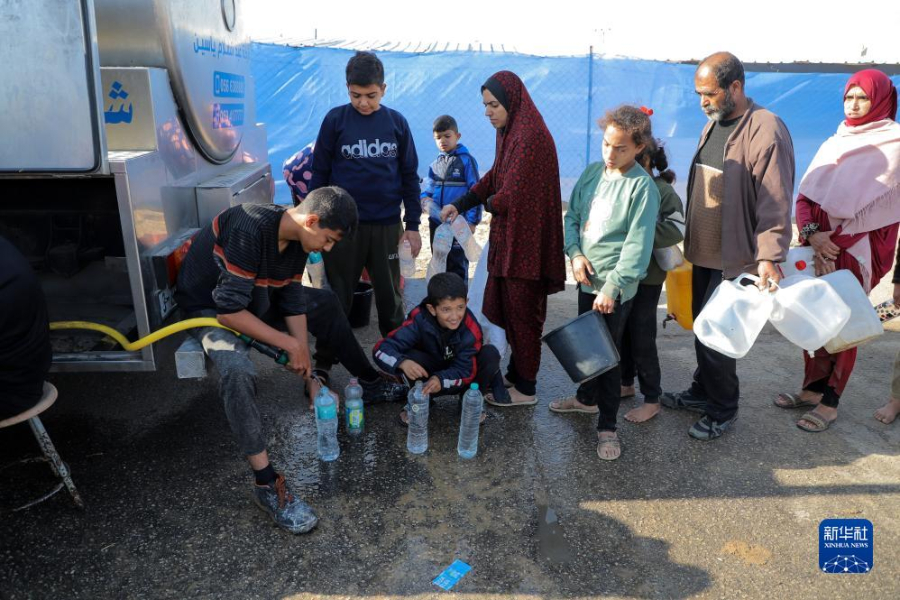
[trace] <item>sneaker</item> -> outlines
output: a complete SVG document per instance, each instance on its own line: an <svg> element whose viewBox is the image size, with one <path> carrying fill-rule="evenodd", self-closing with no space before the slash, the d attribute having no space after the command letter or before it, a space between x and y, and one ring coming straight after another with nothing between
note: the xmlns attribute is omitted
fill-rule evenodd
<svg viewBox="0 0 900 600"><path fill-rule="evenodd" d="M717 421L706 415L705 415L690 428L688 433L693 438L705 441L709 441L717 438L723 435L734 423L737 419L737 412L731 419L724 421Z"/></svg>
<svg viewBox="0 0 900 600"><path fill-rule="evenodd" d="M686 410L695 412L704 413L706 408L706 400L694 394L689 389L684 391L675 393L664 392L659 399L662 405L672 409L681 410Z"/></svg>
<svg viewBox="0 0 900 600"><path fill-rule="evenodd" d="M389 402L405 401L410 388L403 384L382 379L370 382L360 380L360 384L363 390L363 396L364 404L368 405Z"/></svg>
<svg viewBox="0 0 900 600"><path fill-rule="evenodd" d="M295 534L305 533L311 530L317 524L318 520L312 508L301 500L296 498L287 490L284 476L280 473L274 483L264 486L254 485L253 498L255 502L279 527Z"/></svg>

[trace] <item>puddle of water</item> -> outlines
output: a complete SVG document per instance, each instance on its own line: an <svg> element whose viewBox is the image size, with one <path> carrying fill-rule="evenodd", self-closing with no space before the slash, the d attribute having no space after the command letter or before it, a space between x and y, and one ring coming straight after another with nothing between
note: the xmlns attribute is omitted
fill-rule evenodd
<svg viewBox="0 0 900 600"><path fill-rule="evenodd" d="M555 510L545 505L539 505L538 523L537 527L538 549L539 556L553 563L562 564L570 562L573 557L573 552L563 534L563 530Z"/></svg>

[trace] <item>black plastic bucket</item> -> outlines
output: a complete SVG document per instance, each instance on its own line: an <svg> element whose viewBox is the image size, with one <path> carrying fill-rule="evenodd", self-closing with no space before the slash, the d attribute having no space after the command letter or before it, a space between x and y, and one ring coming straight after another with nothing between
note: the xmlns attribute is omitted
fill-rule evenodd
<svg viewBox="0 0 900 600"><path fill-rule="evenodd" d="M355 290L348 318L351 328L360 328L369 326L373 295L373 289L371 283L359 281Z"/></svg>
<svg viewBox="0 0 900 600"><path fill-rule="evenodd" d="M543 340L562 365L574 383L580 384L613 368L619 363L620 358L612 337L601 314L592 310L585 313L543 336Z"/></svg>

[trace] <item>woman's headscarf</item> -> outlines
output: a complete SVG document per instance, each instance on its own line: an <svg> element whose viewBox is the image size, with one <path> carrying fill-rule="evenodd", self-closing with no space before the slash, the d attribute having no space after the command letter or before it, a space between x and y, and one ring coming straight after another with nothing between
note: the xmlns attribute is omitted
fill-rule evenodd
<svg viewBox="0 0 900 600"><path fill-rule="evenodd" d="M858 72L851 77L846 84L844 92L845 96L852 87L859 86L866 94L871 102L871 109L865 116L855 119L848 118L844 121L850 126L858 126L886 119L896 120L897 106L897 90L889 77L881 71L874 69L867 69Z"/></svg>
<svg viewBox="0 0 900 600"><path fill-rule="evenodd" d="M561 196L558 160L554 141L541 115L520 78L510 71L501 71L490 77L481 89L488 89L507 111L508 117L503 129L497 131L496 153L493 166L471 190L484 201L490 196L494 214L492 221L488 269L493 276L545 281L549 293L564 289L565 269L563 246Z"/></svg>
<svg viewBox="0 0 900 600"><path fill-rule="evenodd" d="M835 135L824 142L815 156L800 184L799 192L822 207L832 219L842 223L842 232L852 234L872 231L900 221L900 125L893 119L897 109L897 91L890 79L880 71L869 69L856 74L848 81L845 91L858 84L873 102L870 112L860 119L848 119L840 124Z"/></svg>

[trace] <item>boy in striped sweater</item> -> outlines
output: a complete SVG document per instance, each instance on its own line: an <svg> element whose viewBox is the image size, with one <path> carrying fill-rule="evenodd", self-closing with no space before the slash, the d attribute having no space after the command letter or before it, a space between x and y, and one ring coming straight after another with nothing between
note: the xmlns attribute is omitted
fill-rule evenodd
<svg viewBox="0 0 900 600"><path fill-rule="evenodd" d="M290 356L286 368L304 379L311 398L318 392L318 382L313 378L307 333L325 342L351 374L359 378L367 402L395 399L399 387L383 380L367 359L332 291L303 287L301 280L309 252L327 252L343 237L353 237L358 221L356 206L349 193L338 187L327 187L312 191L302 203L292 208L270 204L245 204L226 209L196 235L179 273L176 300L187 317L214 317L223 326L285 351ZM249 346L227 329L210 327L191 330L219 372L219 390L230 426L255 475L254 500L278 525L293 533L305 533L314 527L318 520L310 506L289 494L284 476L275 471L269 461L260 413L256 404L256 369L249 355Z"/></svg>

